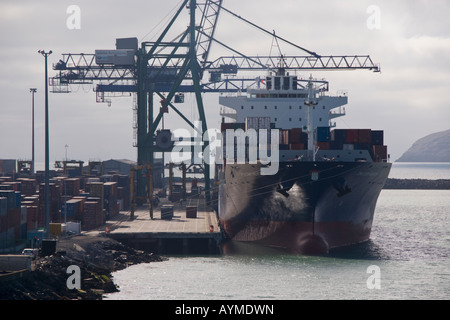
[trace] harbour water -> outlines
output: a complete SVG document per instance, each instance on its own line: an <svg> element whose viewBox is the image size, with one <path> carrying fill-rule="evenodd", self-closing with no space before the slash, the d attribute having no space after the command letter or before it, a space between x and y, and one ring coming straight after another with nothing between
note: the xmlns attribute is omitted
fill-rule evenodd
<svg viewBox="0 0 450 320"><path fill-rule="evenodd" d="M115 283L119 286L120 292L106 295L105 300L356 300L410 300L446 300L450 298L450 227L449 223L450 199L450 190L383 190L379 198L370 241L333 252L325 256L298 256L249 244L236 244L234 252L225 252L222 256L194 257L168 257L168 261L133 266L113 274ZM391 178L450 179L450 163L430 164L396 164L392 167Z"/></svg>

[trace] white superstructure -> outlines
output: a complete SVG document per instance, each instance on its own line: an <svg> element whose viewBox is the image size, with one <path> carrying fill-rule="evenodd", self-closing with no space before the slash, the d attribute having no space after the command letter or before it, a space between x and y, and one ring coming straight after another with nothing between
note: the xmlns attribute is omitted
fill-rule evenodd
<svg viewBox="0 0 450 320"><path fill-rule="evenodd" d="M257 79L255 87L249 89L244 93L220 97L218 102L222 105L221 114L224 123L246 124L251 119L266 119L272 129L289 130L300 128L307 137L306 142L284 149L280 147L280 161L288 161L294 159L300 159L314 161L333 159L340 161L373 161L372 157L369 151L371 147L366 150L358 149L359 145L341 145L335 149L330 143L331 137L327 137L327 141L321 140L320 133L325 129L329 136L330 131L336 124L331 120L345 115L345 106L349 101L346 93L334 96L328 95L328 82L309 79L305 80L280 72L275 75L268 75L265 80Z"/></svg>
<svg viewBox="0 0 450 320"><path fill-rule="evenodd" d="M308 107L304 104L308 99L308 90L307 86L300 83L307 83L312 80L298 80L297 76L281 75L269 76L264 80L258 81L259 87L255 89L249 89L246 94L242 94L235 96L220 96L219 103L227 108L221 109L221 116L232 119L231 122L244 123L247 117L271 117L271 122L278 128L288 129L295 128L302 128L306 129L308 124ZM347 95L335 96L327 96L324 93L328 88L328 82L320 81L315 86L315 92L317 103L312 114L311 124L313 128L333 126L330 120L337 117L345 115L345 111L341 107L347 104L348 100ZM336 111L331 111L336 108L340 109Z"/></svg>

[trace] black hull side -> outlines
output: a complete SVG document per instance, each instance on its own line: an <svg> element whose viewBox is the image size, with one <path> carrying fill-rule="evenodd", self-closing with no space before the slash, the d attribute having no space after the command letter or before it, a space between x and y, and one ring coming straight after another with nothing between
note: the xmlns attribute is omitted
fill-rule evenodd
<svg viewBox="0 0 450 320"><path fill-rule="evenodd" d="M390 172L391 163L345 162L310 162L295 161L280 163L280 169L276 175L268 176L260 176L260 165L242 164L227 165L219 189L219 216L222 227L229 238L240 241L256 241L266 245L282 247L295 252L304 253L311 251L326 251L331 248L343 246L368 240L370 235L376 203L379 195Z"/></svg>

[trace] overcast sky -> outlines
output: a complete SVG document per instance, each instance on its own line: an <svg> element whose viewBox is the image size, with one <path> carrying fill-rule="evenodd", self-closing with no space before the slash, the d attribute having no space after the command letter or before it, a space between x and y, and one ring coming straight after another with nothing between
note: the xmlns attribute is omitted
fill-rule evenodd
<svg viewBox="0 0 450 320"><path fill-rule="evenodd" d="M312 1L290 0L223 0L224 7L297 44L322 55L370 55L375 62L380 63L382 72L378 73L363 70L347 71L312 72L313 77L329 79L331 94L341 90L349 91L349 103L346 107L347 116L337 120L338 128L371 128L385 131L385 140L393 162L418 139L426 135L450 128L450 0L328 0ZM141 41L155 40L171 13L182 2L178 0L120 1L66 0L1 0L0 5L0 159L31 159L31 87L38 89L35 99L36 121L36 162L44 162L44 58L36 52L41 49L54 51L49 58L49 76L56 75L51 66L61 58L63 53L93 53L97 49L115 49L115 38L136 37ZM114 98L111 106L97 102L92 86L73 86L70 94L49 93L50 123L50 162L64 159L67 150L69 159L88 161L125 158L136 161L136 150L133 146L133 101L131 97ZM272 51L272 38L222 12L215 38L248 55L267 55ZM218 95L205 95L207 117L210 127L217 127L220 120ZM68 28L67 21L74 15L66 11L71 4L80 8L80 26L73 29ZM194 104L187 95L186 103L179 108L189 117L196 116ZM232 54L214 44L210 58ZM304 55L301 51L280 43L283 54ZM175 33L181 33L187 25L188 13L186 9ZM172 112L166 119L166 123L178 123L178 116ZM298 73L306 78L311 72Z"/></svg>

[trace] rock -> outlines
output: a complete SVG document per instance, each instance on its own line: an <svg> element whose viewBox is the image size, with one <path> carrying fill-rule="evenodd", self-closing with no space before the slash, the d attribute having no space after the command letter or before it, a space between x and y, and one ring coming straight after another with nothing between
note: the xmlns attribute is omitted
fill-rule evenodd
<svg viewBox="0 0 450 320"><path fill-rule="evenodd" d="M435 190L450 190L450 180L446 179L431 180L425 179L396 179L388 178L384 186L384 189L412 189Z"/></svg>
<svg viewBox="0 0 450 320"><path fill-rule="evenodd" d="M110 238L99 236L94 237L82 235L59 239L57 252L53 255L36 259L36 270L27 274L22 278L3 283L0 287L0 300L102 300L102 293L109 293L119 291L111 278L112 272L126 268L129 263L133 264L163 261L162 258L152 253L146 253L126 246ZM80 267L81 279L81 290L74 289L70 290L67 286L67 281L71 274L67 274L67 268L72 265Z"/></svg>

